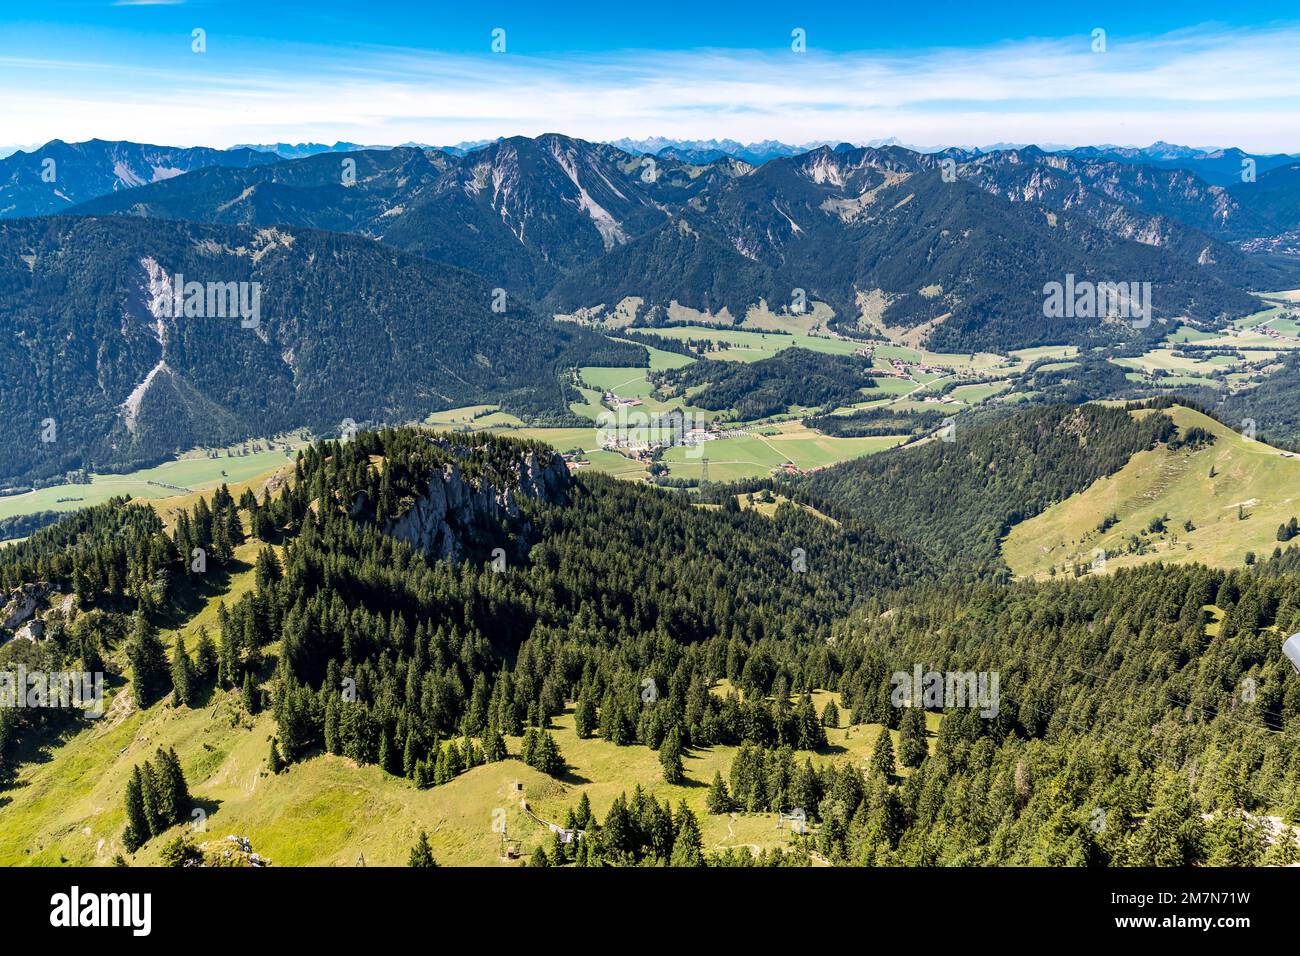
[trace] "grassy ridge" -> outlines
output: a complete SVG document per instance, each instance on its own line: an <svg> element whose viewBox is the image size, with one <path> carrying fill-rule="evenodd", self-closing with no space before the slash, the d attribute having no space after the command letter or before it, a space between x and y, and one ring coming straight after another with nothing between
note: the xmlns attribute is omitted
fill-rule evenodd
<svg viewBox="0 0 1300 956"><path fill-rule="evenodd" d="M152 756L157 746L176 748L198 807L206 812L206 831L192 834L198 843L235 834L251 838L253 849L278 865L354 865L362 855L368 865L402 865L420 829L427 830L436 858L445 865L500 865L500 835L492 829L493 811L504 810L509 837L519 841L525 857L549 835L520 808L521 795L538 816L558 823L584 792L602 817L615 797L639 784L660 799L683 800L700 816L706 849L745 845L754 850L783 845L790 835L767 813L708 816L705 806L706 787L717 770L726 778L737 747L718 746L694 750L685 757L686 783L672 786L663 781L657 753L643 746L619 747L599 739L578 739L571 709L555 720L552 732L571 769L563 780L554 780L513 759L478 767L441 786L419 791L407 780L328 754L306 760L278 776L269 774L265 763L275 723L268 713L249 718L234 692L219 692L201 708L175 708L166 700L143 712L129 708L127 693L102 721L54 750L49 761L24 767L17 785L4 794L0 820L0 865L108 865L120 851L125 818L122 797L132 766ZM848 761L862 767L882 728L865 725L828 730L829 746L813 762ZM145 844L130 860L134 864L153 865L166 841L187 828L180 827ZM814 697L819 710L832 695L820 691ZM508 737L509 751L518 754L522 740ZM939 716L930 714L930 731L937 731Z"/></svg>
<svg viewBox="0 0 1300 956"><path fill-rule="evenodd" d="M1195 450L1170 450L1166 445L1138 453L1122 469L1011 529L1002 544L1002 556L1018 576L1041 576L1075 562L1091 563L1098 548L1107 552L1107 569L1156 561L1195 561L1226 568L1241 567L1249 551L1265 559L1277 545L1277 526L1300 514L1300 458L1253 440L1204 415L1180 406L1167 411L1182 433L1195 426L1215 434L1215 443ZM1144 534L1151 519L1169 515L1168 530L1165 534ZM1129 553L1130 540L1146 541L1145 553ZM1103 520L1113 514L1120 520L1105 532L1098 530ZM1185 531L1182 523L1190 518L1196 530Z"/></svg>

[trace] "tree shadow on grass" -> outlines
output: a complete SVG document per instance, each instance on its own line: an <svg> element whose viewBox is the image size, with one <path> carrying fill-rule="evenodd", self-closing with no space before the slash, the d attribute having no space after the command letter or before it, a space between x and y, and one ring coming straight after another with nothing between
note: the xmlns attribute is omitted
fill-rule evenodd
<svg viewBox="0 0 1300 956"><path fill-rule="evenodd" d="M222 804L221 800L204 797L192 796L191 802L192 806L190 817L190 822L195 821L194 811L202 811L202 816L196 818L203 820L206 833L206 822L217 814Z"/></svg>
<svg viewBox="0 0 1300 956"><path fill-rule="evenodd" d="M245 561L234 560L225 563L211 562L204 574L184 574L177 582L171 593L168 605L158 614L157 623L162 630L179 630L214 598L224 595L229 589L232 575L250 570L254 566Z"/></svg>
<svg viewBox="0 0 1300 956"><path fill-rule="evenodd" d="M829 743L825 746L813 751L820 756L840 756L850 753L848 748L839 744Z"/></svg>

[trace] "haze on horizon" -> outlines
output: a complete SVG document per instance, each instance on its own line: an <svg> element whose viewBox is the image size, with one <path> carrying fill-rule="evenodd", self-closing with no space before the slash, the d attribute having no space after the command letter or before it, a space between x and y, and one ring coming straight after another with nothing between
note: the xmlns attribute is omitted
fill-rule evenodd
<svg viewBox="0 0 1300 956"><path fill-rule="evenodd" d="M1068 17L1010 3L981 21L941 4L931 31L892 15L884 29L855 14L842 21L762 2L725 30L715 10L702 20L682 13L670 34L659 17L589 7L601 23L549 24L522 6L505 4L485 19L462 12L421 19L405 0L360 14L333 0L311 5L323 13L311 18L294 2L270 17L246 0L217 4L171 0L63 3L48 13L0 13L0 94L7 104L1 147L98 138L185 146L275 142L452 143L556 132L598 141L647 138L864 142L892 137L923 147L997 143L1146 145L1159 140L1199 147L1237 146L1255 153L1300 152L1300 22L1281 22L1251 2L1239 6L1231 22L1190 22L1213 8L1188 2L1164 18L1104 3ZM504 52L492 52L493 30L504 29ZM805 30L806 50L796 51L795 30ZM194 30L203 30L203 52L195 52ZM1094 32L1106 30L1102 52Z"/></svg>

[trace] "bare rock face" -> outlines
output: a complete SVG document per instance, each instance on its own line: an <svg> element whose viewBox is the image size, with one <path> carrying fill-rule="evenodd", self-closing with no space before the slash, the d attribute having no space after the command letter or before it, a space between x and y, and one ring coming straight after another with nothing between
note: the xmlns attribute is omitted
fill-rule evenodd
<svg viewBox="0 0 1300 956"><path fill-rule="evenodd" d="M436 558L460 559L474 539L500 528L503 522L516 525L515 531L527 531L520 521L522 499L534 499L549 503L567 502L569 475L561 455L531 452L516 461L513 473L507 475L501 487L485 479L470 481L462 476L459 463L449 463L431 476L427 489L407 513L386 525L385 532Z"/></svg>
<svg viewBox="0 0 1300 956"><path fill-rule="evenodd" d="M29 621L17 630L15 634L15 640L24 639L36 644L44 635L45 626L43 621L38 619L34 619Z"/></svg>
<svg viewBox="0 0 1300 956"><path fill-rule="evenodd" d="M18 628L34 615L40 603L50 593L50 585L44 582L23 584L10 592L9 600L0 613L0 627L12 630Z"/></svg>

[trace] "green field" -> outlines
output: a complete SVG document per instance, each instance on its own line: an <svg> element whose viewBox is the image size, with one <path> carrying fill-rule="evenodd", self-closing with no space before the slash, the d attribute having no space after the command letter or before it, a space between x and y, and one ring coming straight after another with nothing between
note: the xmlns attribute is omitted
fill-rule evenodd
<svg viewBox="0 0 1300 956"><path fill-rule="evenodd" d="M1215 333L1201 330L1186 325L1178 327L1167 336L1165 341L1176 344L1189 342L1198 343L1217 337Z"/></svg>
<svg viewBox="0 0 1300 956"><path fill-rule="evenodd" d="M45 510L72 511L102 503L112 497L126 495L134 498L155 499L176 496L179 488L196 491L214 488L221 484L243 481L273 470L287 460L284 452L277 450L240 456L211 459L204 457L187 458L125 474L92 475L90 484L57 485L20 495L0 497L0 519Z"/></svg>
<svg viewBox="0 0 1300 956"><path fill-rule="evenodd" d="M700 326L681 326L652 329L653 334L678 340L701 339L728 343L731 347L721 352L711 353L706 357L723 360L756 361L789 347L799 347L828 354L851 355L864 345L873 347L878 366L896 357L905 361L964 368L987 369L1000 365L1005 359L991 353L975 353L973 361L969 353L954 354L936 353L880 342L865 342L822 335L793 334L787 335Z"/></svg>
<svg viewBox="0 0 1300 956"><path fill-rule="evenodd" d="M1026 367L1037 361L1048 358L1061 359L1074 358L1078 353L1078 347L1070 345L1062 345L1058 346L1040 346L1010 351L1010 355L1019 358Z"/></svg>
<svg viewBox="0 0 1300 956"><path fill-rule="evenodd" d="M1096 548L1106 551L1108 569L1155 561L1196 561L1225 568L1241 568L1248 551L1264 560L1277 546L1277 526L1300 514L1300 458L1259 442L1249 440L1228 427L1189 409L1176 407L1169 412L1181 430L1196 425L1217 435L1215 444L1197 450L1172 452L1163 446L1136 454L1120 471L1013 528L1003 542L1002 554L1013 571L1020 576L1044 576L1051 568L1092 562ZM1152 518L1169 515L1167 533L1142 535ZM1146 553L1128 553L1128 541L1135 536L1146 543ZM1098 529L1102 520L1113 513L1120 521L1103 534ZM1184 531L1184 521L1191 519L1195 530Z"/></svg>
<svg viewBox="0 0 1300 956"><path fill-rule="evenodd" d="M1110 360L1115 364L1125 367L1143 370L1159 370L1207 374L1241 364L1241 360L1225 355L1216 355L1204 359L1174 355L1172 349L1153 349L1136 358L1115 358Z"/></svg>
<svg viewBox="0 0 1300 956"><path fill-rule="evenodd" d="M978 404L996 395L1010 387L1010 383L1004 381L987 383L977 383L956 387L947 394L956 401L971 405Z"/></svg>
<svg viewBox="0 0 1300 956"><path fill-rule="evenodd" d="M819 468L893 447L905 439L900 436L853 438L830 437L807 428L796 422L779 424L779 434L768 436L754 434L711 441L695 448L675 447L667 450L662 457L673 477L700 478L703 470L702 459L708 457L710 481L730 481L753 476L760 476L790 460L801 469Z"/></svg>

